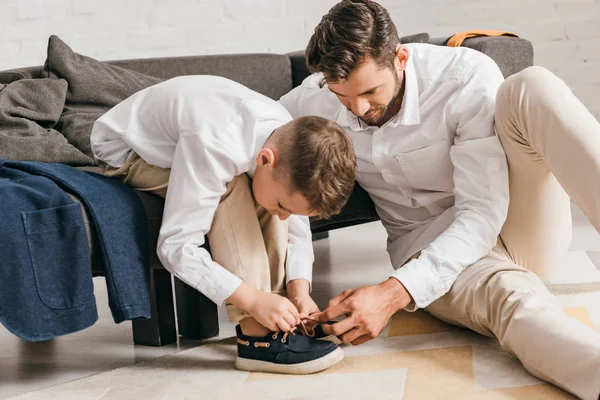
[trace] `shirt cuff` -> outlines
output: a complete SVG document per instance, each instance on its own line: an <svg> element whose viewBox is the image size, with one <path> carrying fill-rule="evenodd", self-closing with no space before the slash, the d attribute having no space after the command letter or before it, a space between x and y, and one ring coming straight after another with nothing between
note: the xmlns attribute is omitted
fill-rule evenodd
<svg viewBox="0 0 600 400"><path fill-rule="evenodd" d="M441 283L438 277L425 262L418 259L414 259L394 272L391 276L401 282L412 297L414 301L409 304L405 309L407 311L415 311L419 308L425 308L442 295Z"/></svg>
<svg viewBox="0 0 600 400"><path fill-rule="evenodd" d="M288 245L287 250L286 273L286 284L295 279L304 279L309 282L310 287L309 292L312 291L312 269L314 258L311 244L310 249L304 248L307 246L292 245Z"/></svg>
<svg viewBox="0 0 600 400"><path fill-rule="evenodd" d="M206 296L218 306L222 306L225 302L238 288L243 283L241 279L214 261L211 260L207 262L208 268L204 268L200 273L193 271L196 273L185 273L185 271L176 271L175 275Z"/></svg>
<svg viewBox="0 0 600 400"><path fill-rule="evenodd" d="M224 304L226 299L230 297L238 288L241 284L242 280L231 272L226 270L221 266L215 263L218 268L216 268L215 279L216 287L209 288L206 296L219 306Z"/></svg>

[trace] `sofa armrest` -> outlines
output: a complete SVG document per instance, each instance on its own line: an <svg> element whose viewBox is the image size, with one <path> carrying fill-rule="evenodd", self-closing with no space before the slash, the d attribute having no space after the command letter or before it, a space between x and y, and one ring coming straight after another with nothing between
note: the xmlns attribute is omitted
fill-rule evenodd
<svg viewBox="0 0 600 400"><path fill-rule="evenodd" d="M462 47L468 47L479 51L487 55L493 59L499 67L505 78L526 68L533 65L533 58L534 56L532 43L525 39L506 36L486 37L481 36L467 39L463 42ZM447 38L432 38L428 43L439 45L443 45Z"/></svg>

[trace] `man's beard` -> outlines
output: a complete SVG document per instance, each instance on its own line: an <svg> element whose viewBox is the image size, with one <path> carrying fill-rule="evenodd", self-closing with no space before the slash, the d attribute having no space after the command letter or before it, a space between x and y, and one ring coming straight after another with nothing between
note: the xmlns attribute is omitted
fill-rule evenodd
<svg viewBox="0 0 600 400"><path fill-rule="evenodd" d="M366 123L371 126L380 126L380 120L382 123L384 119L389 111L394 105L398 99L403 93L401 81L397 74L394 74L395 80L395 94L391 101L384 107L378 108L381 110L378 115L379 115L377 119L373 120L371 119L367 119L358 117ZM375 110L370 110L365 114L367 114Z"/></svg>

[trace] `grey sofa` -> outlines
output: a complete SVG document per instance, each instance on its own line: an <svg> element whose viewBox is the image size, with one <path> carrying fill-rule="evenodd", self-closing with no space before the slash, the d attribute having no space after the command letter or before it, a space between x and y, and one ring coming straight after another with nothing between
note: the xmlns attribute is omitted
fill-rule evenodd
<svg viewBox="0 0 600 400"><path fill-rule="evenodd" d="M161 265L156 255L155 249L162 216L163 200L155 196L139 193L147 211L149 231L151 279L152 319L133 321L133 337L136 344L160 346L176 342L175 321L177 317L180 335L191 338L204 339L216 336L219 331L216 305L201 294L176 279L174 297L171 282L171 276ZM237 81L274 99L279 98L301 82L308 74L303 53L297 52L283 55L259 54L220 55L110 61L111 64L161 78L169 78L180 75L201 74L220 75ZM494 59L506 77L533 64L533 48L528 40L510 37L480 37L466 40L462 45L481 51ZM311 227L315 238L323 238L329 230L377 220L377 215L372 202L367 193L357 185L342 213L330 220L311 220ZM0 83L8 83L19 79L43 77L43 67L31 67L0 72ZM94 240L88 231L91 246L94 275L102 275L94 258ZM431 39L429 43L443 45L445 39ZM177 315L175 315L173 297L177 305ZM94 170L93 166L83 168L89 170Z"/></svg>

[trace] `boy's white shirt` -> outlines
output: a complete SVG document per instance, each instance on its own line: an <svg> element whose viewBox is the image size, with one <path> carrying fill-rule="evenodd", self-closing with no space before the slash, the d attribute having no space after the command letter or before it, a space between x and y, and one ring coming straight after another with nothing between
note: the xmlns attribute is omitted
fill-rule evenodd
<svg viewBox="0 0 600 400"><path fill-rule="evenodd" d="M277 102L228 79L212 76L185 76L171 79L140 91L117 105L96 121L91 134L91 146L95 157L116 168L121 167L134 152L150 164L163 168L171 168L171 172L158 244L157 253L164 267L184 282L198 290L220 306L241 284L240 279L212 260L210 254L202 247L221 197L226 192L226 184L242 173L247 173L252 179L256 168L256 156L272 132L291 120L289 113ZM288 220L289 234L286 265L286 282L301 278L311 282L314 258L308 217L292 215Z"/></svg>
<svg viewBox="0 0 600 400"><path fill-rule="evenodd" d="M371 196L388 235L388 252L395 271L391 276L401 281L415 301L407 310L425 307L447 292L461 271L489 253L496 241L508 212L508 171L505 155L494 130L495 95L504 77L493 60L480 52L466 48L452 48L423 44L408 44L409 58L405 73L405 90L401 111L381 128L370 127L345 108L327 86L321 87L322 73L307 77L302 84L280 99L292 116L316 115L336 121L352 136L358 162L358 182ZM408 259L420 251L420 256L403 265Z"/></svg>

